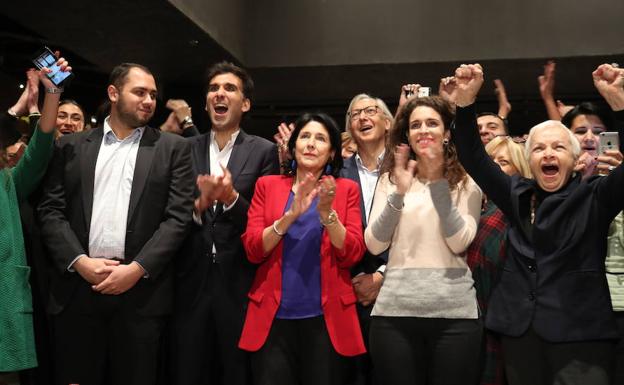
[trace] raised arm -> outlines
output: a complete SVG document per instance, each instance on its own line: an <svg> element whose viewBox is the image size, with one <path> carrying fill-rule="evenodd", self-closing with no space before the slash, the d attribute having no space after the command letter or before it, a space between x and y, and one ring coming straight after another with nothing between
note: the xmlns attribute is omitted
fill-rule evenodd
<svg viewBox="0 0 624 385"><path fill-rule="evenodd" d="M45 68L37 72L39 80L45 89L45 95L41 117L38 122L38 127L35 131L29 145L26 149L25 153L12 171L12 175L16 190L17 195L19 200L25 200L38 185L44 174L53 151L53 145L55 125L59 102L62 90L53 84L45 74L50 71ZM38 94L38 83L37 79L31 75L29 78L27 99L33 99L32 94ZM71 71L69 64L64 58L60 58L57 63L61 68L61 71Z"/></svg>
<svg viewBox="0 0 624 385"><path fill-rule="evenodd" d="M539 91L547 112L548 118L551 120L561 120L562 115L561 115L557 104L554 97L555 77L555 71L556 65L554 61L550 59L544 66L544 73L538 77Z"/></svg>
<svg viewBox="0 0 624 385"><path fill-rule="evenodd" d="M486 152L479 137L476 121L475 105L476 97L483 83L483 70L479 64L463 65L456 69L453 82L456 88L456 118L452 135L458 154L459 159L465 169L481 188L488 197L505 213L511 213L510 193L511 189L511 179L500 168L497 164L492 161Z"/></svg>

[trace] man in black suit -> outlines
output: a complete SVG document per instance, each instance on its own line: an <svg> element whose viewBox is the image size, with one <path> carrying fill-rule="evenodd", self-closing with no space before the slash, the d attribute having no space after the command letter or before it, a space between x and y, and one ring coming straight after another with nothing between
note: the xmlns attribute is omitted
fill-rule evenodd
<svg viewBox="0 0 624 385"><path fill-rule="evenodd" d="M350 133L357 146L356 154L345 160L341 176L355 181L360 185L361 198L362 228L366 228L376 186L384 156L386 134L393 124L392 116L387 106L381 99L365 94L359 94L352 99L346 114L346 131ZM357 307L359 318L366 344L368 346L368 330L372 308L381 287L388 255L387 251L379 255L374 255L367 251L361 261L351 269L353 286L358 299ZM356 359L356 384L370 384L373 376L370 358L366 355Z"/></svg>
<svg viewBox="0 0 624 385"><path fill-rule="evenodd" d="M113 69L107 90L111 105L111 113L102 126L93 130L64 136L58 141L48 173L43 198L38 211L42 227L42 236L55 269L52 277L49 308L51 313L54 332L56 383L66 385L70 383L89 384L156 384L158 356L165 318L172 310L173 274L172 261L186 234L192 218L193 188L192 167L189 142L178 136L161 132L146 125L154 114L157 90L154 77L145 66L125 62Z"/></svg>
<svg viewBox="0 0 624 385"><path fill-rule="evenodd" d="M247 304L247 297L255 272L255 267L248 262L240 238L246 227L248 210L257 177L279 173L276 146L263 138L247 134L239 127L243 116L250 109L253 83L247 72L231 63L221 62L208 69L206 107L212 123L211 131L203 135L191 138L194 172L200 192L195 202L195 224L176 265L176 294L171 357L173 362L173 383L180 385L217 384L248 384L250 376L247 353L238 348Z"/></svg>

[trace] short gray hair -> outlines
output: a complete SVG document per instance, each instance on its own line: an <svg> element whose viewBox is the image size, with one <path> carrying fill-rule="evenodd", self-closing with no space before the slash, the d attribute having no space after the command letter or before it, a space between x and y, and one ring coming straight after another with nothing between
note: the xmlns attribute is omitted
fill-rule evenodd
<svg viewBox="0 0 624 385"><path fill-rule="evenodd" d="M578 159L581 154L581 148L580 144L578 140L572 132L564 125L560 121L552 120L547 120L531 128L526 141L525 146L525 156L527 160L530 158L531 149L533 137L536 133L545 129L552 128L558 128L565 132L569 139L572 148L572 152L574 159Z"/></svg>
<svg viewBox="0 0 624 385"><path fill-rule="evenodd" d="M392 114L387 106L383 100L379 98L377 98L365 93L361 93L352 98L347 110L345 118L345 131L350 133L351 124L350 113L352 109L354 104L359 101L365 99L370 99L375 101L376 105L380 108L385 119L390 122L390 126L392 126L394 120Z"/></svg>

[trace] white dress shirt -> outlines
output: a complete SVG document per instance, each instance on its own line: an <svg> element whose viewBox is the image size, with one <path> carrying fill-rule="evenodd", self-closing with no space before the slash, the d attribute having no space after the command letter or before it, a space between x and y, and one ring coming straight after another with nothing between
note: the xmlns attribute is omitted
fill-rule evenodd
<svg viewBox="0 0 624 385"><path fill-rule="evenodd" d="M89 257L96 257L124 259L125 255L125 242L128 212L134 172L140 141L145 127L136 128L132 134L122 140L117 137L108 123L108 117L104 123L104 133L97 159L95 172L92 213L89 237Z"/></svg>

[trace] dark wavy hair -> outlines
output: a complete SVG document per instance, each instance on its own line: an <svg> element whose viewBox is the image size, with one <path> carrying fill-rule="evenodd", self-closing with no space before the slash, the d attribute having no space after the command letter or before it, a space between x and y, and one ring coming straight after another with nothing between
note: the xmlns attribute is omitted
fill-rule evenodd
<svg viewBox="0 0 624 385"><path fill-rule="evenodd" d="M593 103L589 102L582 102L566 113L561 119L561 123L570 129L575 118L581 115L590 115L597 116L602 122L607 130L610 130L614 125L613 118L610 112L604 108L602 108Z"/></svg>
<svg viewBox="0 0 624 385"><path fill-rule="evenodd" d="M324 126L328 133L330 141L330 151L334 151L334 156L328 163L331 167L331 176L338 177L343 165L343 160L341 154L341 149L342 143L341 136L341 132L336 122L328 115L324 113L304 113L298 118L294 124L294 129L288 142L288 148L292 159L295 160L295 144L300 132L304 126L313 121L320 123ZM287 175L295 176L296 171L296 167L292 168L292 161L286 165L285 170Z"/></svg>
<svg viewBox="0 0 624 385"><path fill-rule="evenodd" d="M389 172L391 182L393 183L393 173L395 162L393 154L396 147L401 144L407 144L410 148L410 159L417 159L417 156L409 144L409 118L415 108L422 106L429 107L436 111L441 116L444 127L444 132L449 131L455 116L454 110L450 104L439 96L430 96L432 97L414 98L405 104L400 110L395 118L394 126L390 131L389 139L386 146L386 155L382 167L382 172ZM455 146L450 141L444 145L444 154L445 162L444 177L447 179L452 190L456 188L467 181L467 174L459 162Z"/></svg>
<svg viewBox="0 0 624 385"><path fill-rule="evenodd" d="M212 65L212 66L207 69L205 77L204 91L205 95L208 91L210 83L214 77L222 74L231 73L240 79L242 84L242 92L245 98L249 99L252 103L255 86L251 75L244 69L230 62L224 61Z"/></svg>

